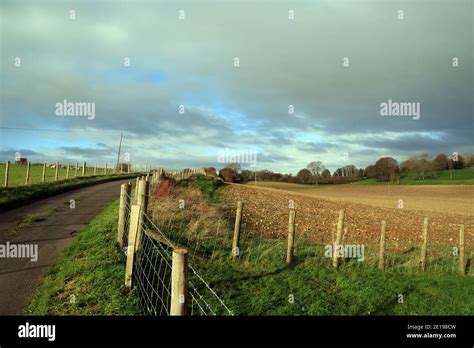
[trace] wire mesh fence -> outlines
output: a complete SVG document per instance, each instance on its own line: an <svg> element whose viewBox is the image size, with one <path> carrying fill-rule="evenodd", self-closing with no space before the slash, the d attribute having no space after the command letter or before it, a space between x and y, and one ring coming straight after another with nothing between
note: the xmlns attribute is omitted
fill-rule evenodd
<svg viewBox="0 0 474 348"><path fill-rule="evenodd" d="M156 240L146 233L146 223L141 226L143 234L139 244L134 267L134 271L136 287L136 291L143 314L150 315L170 315L171 295L172 248Z"/></svg>
<svg viewBox="0 0 474 348"><path fill-rule="evenodd" d="M156 225L146 212L142 212L139 227L139 237L135 247L135 256L133 266L133 283L143 315L172 315L172 288L173 250L183 246L170 234L166 233ZM193 258L201 256L192 248L189 252L189 266L187 272L188 282L188 295L186 299L187 304L186 315L229 315L233 314L218 295L193 266ZM129 234L124 234L124 245L128 245Z"/></svg>

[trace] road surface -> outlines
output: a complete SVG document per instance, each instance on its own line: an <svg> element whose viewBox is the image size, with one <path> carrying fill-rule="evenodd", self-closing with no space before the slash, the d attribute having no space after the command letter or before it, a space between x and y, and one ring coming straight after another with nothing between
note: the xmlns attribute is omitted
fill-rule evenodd
<svg viewBox="0 0 474 348"><path fill-rule="evenodd" d="M79 231L87 224L109 203L120 196L120 184L135 180L127 179L90 186L53 196L10 211L0 213L0 248L6 246L7 242L16 247L20 245L29 245L33 251L37 244L38 256L37 261L33 261L29 258L2 257L0 252L0 315L19 315L28 304L45 271L53 265L65 246L70 243ZM71 209L70 200L75 200L75 208Z"/></svg>

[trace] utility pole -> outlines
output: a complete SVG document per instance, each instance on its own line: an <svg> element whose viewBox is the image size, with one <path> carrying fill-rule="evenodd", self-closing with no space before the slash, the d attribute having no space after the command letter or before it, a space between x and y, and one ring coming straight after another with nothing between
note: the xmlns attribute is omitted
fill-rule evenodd
<svg viewBox="0 0 474 348"><path fill-rule="evenodd" d="M123 134L122 132L121 134L119 146L118 153L116 168L116 171L119 166L119 162L121 149Z"/></svg>

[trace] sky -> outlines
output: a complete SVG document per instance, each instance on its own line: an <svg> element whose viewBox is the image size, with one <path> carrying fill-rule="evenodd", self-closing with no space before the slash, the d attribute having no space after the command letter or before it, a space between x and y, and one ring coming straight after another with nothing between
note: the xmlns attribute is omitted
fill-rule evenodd
<svg viewBox="0 0 474 348"><path fill-rule="evenodd" d="M351 164L364 168L381 157L391 156L400 161L422 153L474 153L473 128L473 6L472 0L368 1L148 1L60 1L2 0L0 4L1 76L0 161L14 160L16 152L34 162L82 162L115 163L120 136L123 132L122 161L177 169L206 166L223 167L218 155L225 150L256 154L256 163L240 163L243 169L257 170L266 169L294 174L310 162L318 160L331 170ZM95 106L95 117L56 115L57 104L66 100L73 103L85 102ZM390 101L397 103L416 103L420 109L419 118L408 116L381 116L381 104Z"/></svg>

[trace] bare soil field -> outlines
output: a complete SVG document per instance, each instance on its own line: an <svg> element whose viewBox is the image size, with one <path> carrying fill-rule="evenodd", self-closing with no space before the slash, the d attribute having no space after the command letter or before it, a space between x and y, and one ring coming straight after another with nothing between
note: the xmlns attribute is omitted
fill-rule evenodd
<svg viewBox="0 0 474 348"><path fill-rule="evenodd" d="M399 200L403 200L403 209L412 210L430 211L444 213L451 213L474 216L474 185L396 185L378 186L338 185L302 185L289 183L271 182L259 182L256 187L263 187L296 192L306 195L333 200L367 204L375 207L398 208Z"/></svg>
<svg viewBox="0 0 474 348"><path fill-rule="evenodd" d="M380 225L382 220L387 220L387 248L397 250L406 249L421 244L423 219L428 216L430 225L429 236L429 244L454 246L458 244L459 225L464 223L466 231L465 239L468 255L472 252L474 245L474 218L472 208L473 187L461 186L385 187L358 187L350 185L315 188L299 187L292 191L292 184L281 184L285 189L263 188L260 182L260 186L229 184L223 190L222 196L224 200L231 202L238 200L244 201L243 221L253 230L267 237L283 238L287 235L289 200L295 202L297 235L316 243L328 244L332 242L339 210L345 207L346 211L344 242L349 243L362 243L372 247L378 245L380 236ZM404 208L397 208L399 198L404 200ZM270 184L275 187L275 183Z"/></svg>

